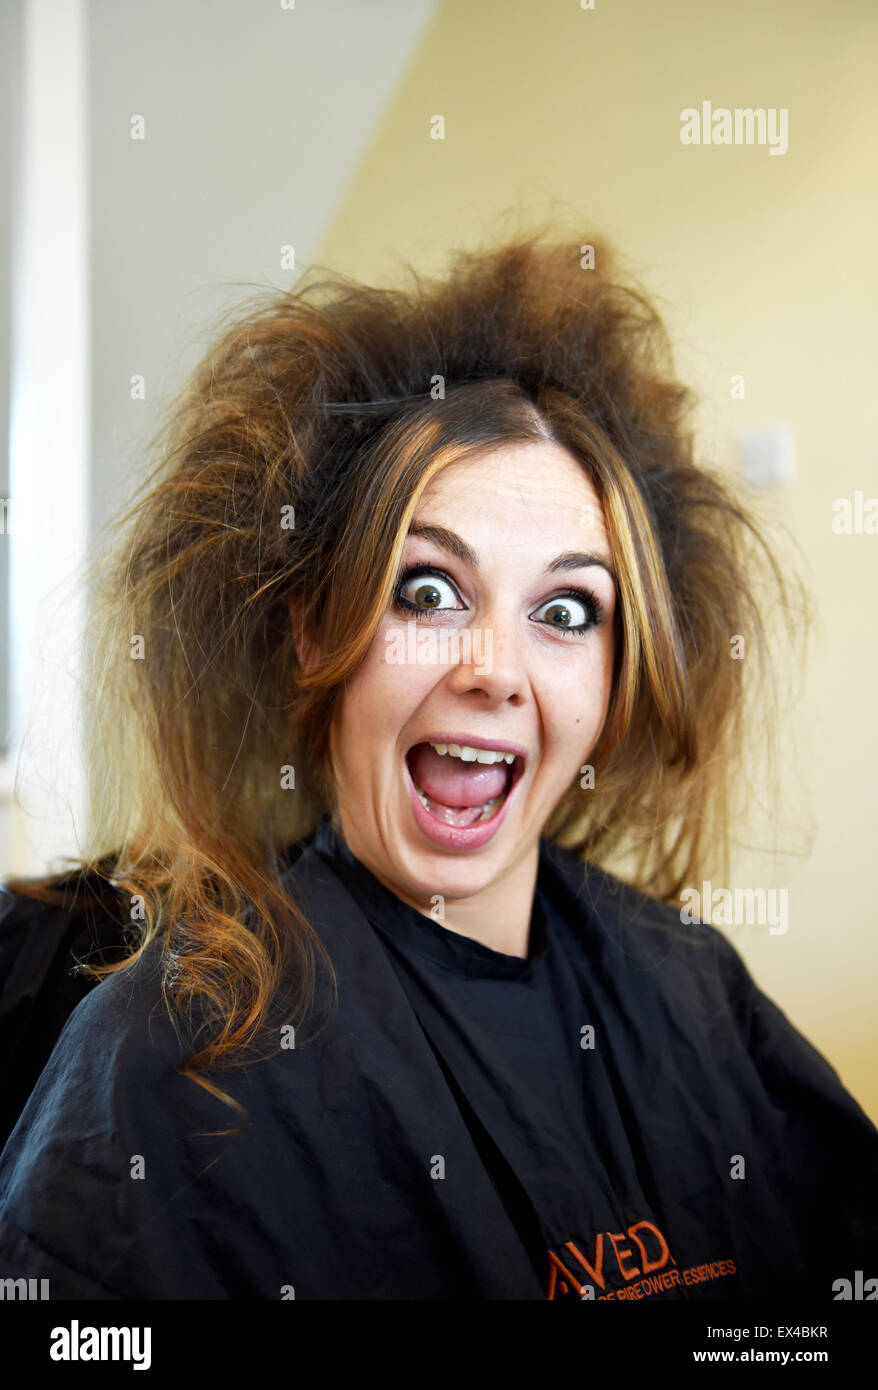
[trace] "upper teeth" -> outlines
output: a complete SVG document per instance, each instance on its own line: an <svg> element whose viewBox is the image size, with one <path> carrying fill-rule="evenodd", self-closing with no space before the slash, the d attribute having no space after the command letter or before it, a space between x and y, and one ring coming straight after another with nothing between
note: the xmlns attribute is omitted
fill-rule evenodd
<svg viewBox="0 0 878 1390"><path fill-rule="evenodd" d="M492 764L504 761L510 764L514 762L515 754L500 751L455 744L434 744L430 745L441 755L448 753L467 762L477 761L484 764Z"/></svg>

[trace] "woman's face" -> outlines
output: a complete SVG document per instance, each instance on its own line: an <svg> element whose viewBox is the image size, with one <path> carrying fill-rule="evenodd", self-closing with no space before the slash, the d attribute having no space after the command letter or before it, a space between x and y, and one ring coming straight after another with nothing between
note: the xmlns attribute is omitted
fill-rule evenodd
<svg viewBox="0 0 878 1390"><path fill-rule="evenodd" d="M552 443L499 446L444 469L426 488L404 548L400 585L364 662L345 688L330 739L342 832L353 853L404 900L428 907L434 893L452 901L484 891L530 855L535 863L539 836L548 817L589 758L606 718L613 676L615 589L610 548L599 498L576 459Z"/></svg>

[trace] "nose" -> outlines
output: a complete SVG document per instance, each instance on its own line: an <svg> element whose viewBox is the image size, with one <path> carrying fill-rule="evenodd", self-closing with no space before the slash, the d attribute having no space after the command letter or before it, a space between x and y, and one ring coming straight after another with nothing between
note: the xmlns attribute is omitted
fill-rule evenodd
<svg viewBox="0 0 878 1390"><path fill-rule="evenodd" d="M528 682L527 656L525 638L514 615L495 611L483 615L479 626L473 625L460 631L459 653L446 678L447 686L452 693L477 699L484 705L498 705L508 702L518 705L525 699Z"/></svg>

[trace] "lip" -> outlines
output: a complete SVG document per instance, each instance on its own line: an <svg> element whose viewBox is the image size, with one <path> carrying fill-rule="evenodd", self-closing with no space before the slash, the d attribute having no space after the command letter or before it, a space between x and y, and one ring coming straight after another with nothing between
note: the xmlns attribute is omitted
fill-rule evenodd
<svg viewBox="0 0 878 1390"><path fill-rule="evenodd" d="M446 848L461 850L480 848L494 837L502 825L525 771L527 752L522 746L503 740L492 740L461 733L436 732L423 735L412 743L403 758L403 771L415 821L422 833L434 843ZM512 778L509 790L498 812L489 820L470 827L455 827L442 824L430 815L418 796L408 766L407 757L412 748L423 742L429 743L452 744L489 749L516 754L516 759L512 767Z"/></svg>

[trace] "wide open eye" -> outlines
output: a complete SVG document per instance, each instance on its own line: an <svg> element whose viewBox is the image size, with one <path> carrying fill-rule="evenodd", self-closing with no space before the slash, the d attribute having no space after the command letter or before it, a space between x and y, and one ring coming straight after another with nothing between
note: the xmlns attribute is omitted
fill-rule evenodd
<svg viewBox="0 0 878 1390"><path fill-rule="evenodd" d="M395 593L397 603L404 608L421 613L426 613L451 609L460 610L464 608L451 581L440 572L429 568L407 570L401 577Z"/></svg>
<svg viewBox="0 0 878 1390"><path fill-rule="evenodd" d="M576 633L581 635L600 622L600 606L593 596L584 592L575 593L571 592L552 598L538 608L531 616L560 631L565 635Z"/></svg>

